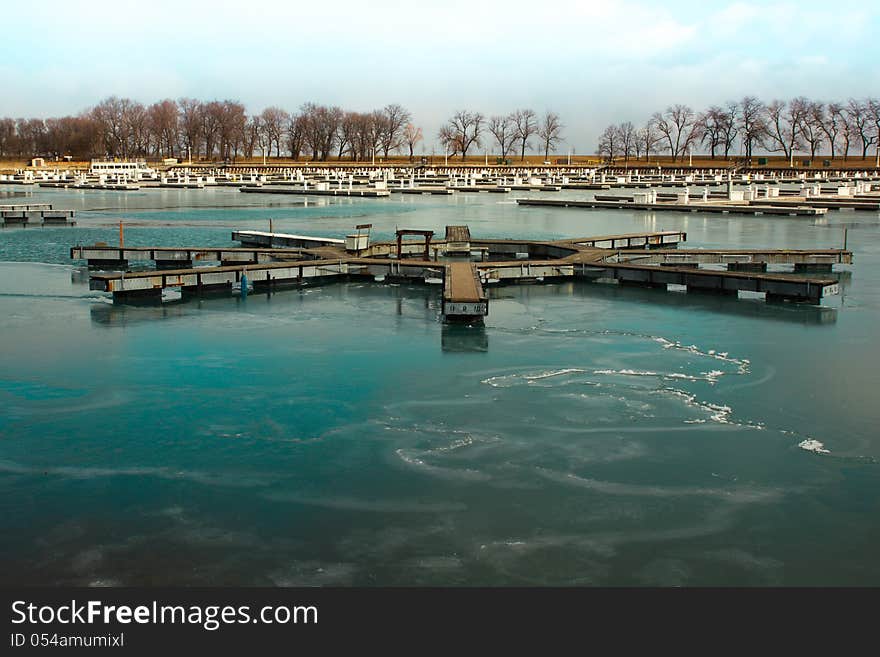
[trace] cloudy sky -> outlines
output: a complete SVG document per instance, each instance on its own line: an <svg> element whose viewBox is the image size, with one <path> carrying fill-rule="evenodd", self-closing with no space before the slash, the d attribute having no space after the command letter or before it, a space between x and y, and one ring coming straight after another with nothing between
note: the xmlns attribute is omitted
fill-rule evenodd
<svg viewBox="0 0 880 657"><path fill-rule="evenodd" d="M767 100L803 95L827 100L880 95L880 9L872 1L774 2L526 0L447 0L443 1L331 0L325 2L128 0L78 2L43 0L37 10L32 2L4 2L0 47L0 116L53 116L78 112L109 95L127 96L144 102L184 96L241 100L253 113L273 104L292 110L307 100L367 111L395 101L409 108L425 132L428 151L444 118L458 108L475 109L489 115L526 107L559 111L566 126L563 150L592 151L601 128L614 121L643 122L653 111L677 101L699 108L751 93Z"/></svg>

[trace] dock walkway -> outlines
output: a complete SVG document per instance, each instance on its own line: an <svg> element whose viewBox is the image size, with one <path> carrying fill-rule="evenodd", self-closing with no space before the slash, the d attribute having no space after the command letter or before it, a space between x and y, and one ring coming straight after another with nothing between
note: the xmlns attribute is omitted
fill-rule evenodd
<svg viewBox="0 0 880 657"><path fill-rule="evenodd" d="M746 202L694 202L682 203L665 201L654 203L639 203L627 201L593 200L531 199L516 199L517 204L525 206L543 206L590 209L625 209L649 211L699 212L733 214L802 216L820 216L827 212L826 208L797 205L771 205L763 203L751 205Z"/></svg>

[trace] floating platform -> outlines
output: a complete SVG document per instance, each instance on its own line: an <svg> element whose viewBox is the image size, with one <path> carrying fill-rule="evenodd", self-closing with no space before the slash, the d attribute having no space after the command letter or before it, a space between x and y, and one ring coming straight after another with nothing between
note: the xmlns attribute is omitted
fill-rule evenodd
<svg viewBox="0 0 880 657"><path fill-rule="evenodd" d="M35 211L52 210L53 206L52 204L42 203L36 203L34 204L0 204L0 213L7 212Z"/></svg>
<svg viewBox="0 0 880 657"><path fill-rule="evenodd" d="M601 236L560 241L561 243L570 244L574 247L586 247L600 249L636 249L644 247L653 247L674 246L687 240L687 233L683 231L653 231L651 232L629 233L624 234Z"/></svg>
<svg viewBox="0 0 880 657"><path fill-rule="evenodd" d="M277 248L302 248L335 247L345 248L345 239L327 238L271 232L245 230L232 232L232 240L240 242L244 245Z"/></svg>
<svg viewBox="0 0 880 657"><path fill-rule="evenodd" d="M852 264L852 252L843 249L795 250L739 250L717 249L654 249L650 250L626 250L611 254L604 258L603 262L624 262L636 264L695 267L707 264L717 264L724 265L731 270L741 270L766 271L768 265L791 264L795 266L796 270L831 271L834 264Z"/></svg>
<svg viewBox="0 0 880 657"><path fill-rule="evenodd" d="M415 187L409 188L405 187L403 188L394 188L387 190L392 193L396 193L410 195L453 195L453 189L444 187Z"/></svg>
<svg viewBox="0 0 880 657"><path fill-rule="evenodd" d="M382 198L390 196L390 191L381 189L370 188L366 189L346 189L348 188L336 189L292 188L280 187L273 186L268 188L260 186L241 186L240 191L244 193L280 194L303 195L328 196L375 198Z"/></svg>
<svg viewBox="0 0 880 657"><path fill-rule="evenodd" d="M76 225L75 216L75 210L34 209L36 210L4 210L0 211L0 223L4 227L16 226L23 227L33 226L37 225L42 226L71 226Z"/></svg>
<svg viewBox="0 0 880 657"><path fill-rule="evenodd" d="M823 215L827 212L827 208L812 207L800 205L782 206L763 204L750 205L746 203L728 202L711 202L681 203L673 202L639 203L624 201L611 201L589 200L583 201L551 199L515 199L519 205L530 206L544 206L591 209L623 209L651 211L701 212L732 214L764 215L817 216Z"/></svg>
<svg viewBox="0 0 880 657"><path fill-rule="evenodd" d="M371 281L402 280L430 283L443 281L442 314L449 321L480 322L489 312L489 296L483 286L504 283L541 283L547 281L572 279L660 288L679 286L693 292L735 295L741 291L763 293L767 300L789 300L815 304L839 291L837 280L831 277L810 277L765 271L767 264L793 264L796 271L817 267L829 272L833 264L851 264L852 252L844 250L751 250L697 249L679 250L673 247L686 239L686 232L660 231L546 241L472 238L468 226L447 226L446 240L430 241L433 231L400 230L396 241L361 245L356 252L346 251L344 240L252 231L233 231L233 239L286 243L287 248L221 248L141 247L129 250L101 245L71 248L71 257L125 260L149 258L170 264L177 257L182 265L201 258L246 258L257 262L226 264L216 267L183 267L145 271L91 273L89 288L113 293L115 299L161 298L162 290L174 288L188 294L230 291L241 284L244 274L257 291L327 282L355 277ZM468 243L467 259L438 260L438 254ZM727 264L727 270L700 268L704 264ZM402 241L402 235L422 235L422 240ZM474 253L480 254L480 261L471 261Z"/></svg>
<svg viewBox="0 0 880 657"><path fill-rule="evenodd" d="M447 189L460 193L499 193L503 194L511 192L511 187L507 186L483 185L473 185L467 186L463 185L461 186L448 186Z"/></svg>
<svg viewBox="0 0 880 657"><path fill-rule="evenodd" d="M471 322L482 322L484 317L488 314L488 298L484 292L478 271L474 263L451 263L445 266L444 279L444 288L442 300L442 314L447 321Z"/></svg>
<svg viewBox="0 0 880 657"><path fill-rule="evenodd" d="M608 263L604 269L582 267L581 275L586 277L611 278L621 283L664 288L671 284L686 287L688 291L736 294L740 291L765 293L767 301L788 300L818 304L822 298L840 293L838 281L831 279L813 279L793 275L701 270L685 267L656 267L641 265Z"/></svg>
<svg viewBox="0 0 880 657"><path fill-rule="evenodd" d="M288 258L311 259L306 250L293 248L245 248L165 247L121 247L100 245L77 246L70 248L70 258L76 260L86 260L89 267L126 267L132 263L155 262L157 268L171 268L192 267L196 261L218 262L224 265L262 264Z"/></svg>
<svg viewBox="0 0 880 657"><path fill-rule="evenodd" d="M813 196L807 197L787 198L783 199L775 198L762 198L749 203L758 204L787 208L805 206L835 210L841 210L846 209L850 210L876 212L880 211L880 201L869 199L860 199L849 197L830 197Z"/></svg>
<svg viewBox="0 0 880 657"><path fill-rule="evenodd" d="M242 273L246 274L248 281L253 284L255 289L294 286L349 274L353 269L349 263L339 260L326 260L291 263L268 263L252 267L232 266L189 268L174 270L135 272L90 273L90 289L114 293L114 298L123 299L150 296L158 298L165 288L178 288L187 293L201 293L231 290L233 285L241 282Z"/></svg>

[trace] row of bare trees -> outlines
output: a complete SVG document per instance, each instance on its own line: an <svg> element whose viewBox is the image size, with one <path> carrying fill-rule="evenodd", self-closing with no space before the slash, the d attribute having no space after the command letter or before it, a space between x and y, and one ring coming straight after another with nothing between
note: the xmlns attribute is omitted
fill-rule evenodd
<svg viewBox="0 0 880 657"><path fill-rule="evenodd" d="M399 104L391 104L379 110L362 113L308 102L292 113L278 107L270 107L255 115L248 115L243 104L233 100L202 101L197 99L163 100L147 106L133 100L113 96L77 116L47 119L0 119L0 157L29 157L33 155L88 157L99 156L122 157L180 157L233 160L238 157L253 157L257 154L326 160L332 157L366 160L404 150L412 158L416 146L422 139L422 130L411 123L411 113Z"/></svg>
<svg viewBox="0 0 880 657"><path fill-rule="evenodd" d="M533 109L519 109L507 115L493 115L487 119L482 113L463 110L457 111L441 128L438 135L440 143L450 155L460 154L463 160L471 148L483 146L486 133L491 136L491 148L505 159L510 154L517 152L524 161L526 150L543 151L545 160L562 139L563 125L558 114L548 110L540 118ZM487 151L490 145L486 144Z"/></svg>
<svg viewBox="0 0 880 657"><path fill-rule="evenodd" d="M802 97L765 103L751 95L738 102L732 101L723 106L714 105L702 112L696 112L688 105L676 104L653 114L643 127L637 129L629 122L608 126L599 137L598 153L608 160L621 156L626 164L632 156L637 159L655 153L664 153L676 161L695 151L707 153L714 159L719 155L728 158L738 153L749 159L758 148L790 158L797 152L809 153L812 159L819 153L829 153L832 158L842 156L845 160L851 153L866 158L872 146L880 148L880 99L850 99L845 103L815 101Z"/></svg>

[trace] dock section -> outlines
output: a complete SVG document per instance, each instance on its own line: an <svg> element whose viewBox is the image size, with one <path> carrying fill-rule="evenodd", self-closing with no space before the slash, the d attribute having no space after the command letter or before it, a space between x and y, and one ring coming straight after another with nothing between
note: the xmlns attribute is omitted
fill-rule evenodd
<svg viewBox="0 0 880 657"><path fill-rule="evenodd" d="M544 206L589 209L625 209L649 211L704 212L711 213L761 215L812 216L825 215L827 208L802 205L778 205L719 202L657 202L656 203L603 200L523 199L516 199L518 204L524 206Z"/></svg>
<svg viewBox="0 0 880 657"><path fill-rule="evenodd" d="M232 240L247 246L255 246L273 248L312 248L325 247L344 248L345 244L344 239L297 235L283 233L246 230L232 232Z"/></svg>
<svg viewBox="0 0 880 657"><path fill-rule="evenodd" d="M471 263L452 263L445 266L444 287L442 302L442 314L447 321L456 322L481 322L488 313L488 298L483 290L479 274L475 265Z"/></svg>
<svg viewBox="0 0 880 657"><path fill-rule="evenodd" d="M122 300L144 296L160 297L164 288L180 288L183 292L199 294L215 291L228 292L235 283L240 283L243 273L255 288L273 289L277 287L292 287L348 275L359 268L341 260L323 260L291 263L269 263L251 267L231 266L191 268L173 270L132 272L96 273L90 274L90 289L114 293L114 298Z"/></svg>
<svg viewBox="0 0 880 657"><path fill-rule="evenodd" d="M308 259L312 256L304 249L290 248L256 248L154 247L120 247L99 244L87 246L75 246L70 249L70 257L74 260L86 260L89 267L126 267L133 263L145 263L153 261L157 268L175 268L192 267L195 262L218 262L222 265L260 264L288 258Z"/></svg>
<svg viewBox="0 0 880 657"><path fill-rule="evenodd" d="M37 203L39 204L26 204L0 205L0 225L7 227L17 226L21 227L38 226L71 226L76 225L75 216L75 210L55 210L51 204Z"/></svg>
<svg viewBox="0 0 880 657"><path fill-rule="evenodd" d="M606 255L602 261L649 265L697 267L701 265L723 265L732 271L766 271L768 265L792 264L796 270L831 271L834 264L852 264L852 252L844 249L790 250L767 249L740 250L720 249L653 249L619 251Z"/></svg>
<svg viewBox="0 0 880 657"><path fill-rule="evenodd" d="M793 264L795 271L830 271L834 264L852 264L852 252L841 249L793 250L771 249L678 249L674 247L688 236L681 231L659 231L546 241L473 238L466 226L448 226L445 240L431 243L432 231L399 229L396 241L372 243L355 251L347 251L344 240L252 231L234 231L233 238L267 243L286 242L288 248L261 247L219 248L76 246L70 256L98 262L103 260L132 261L152 259L158 263L182 263L171 269L91 273L90 289L111 292L117 300L161 296L162 289L175 288L194 294L231 290L246 275L255 288L264 290L342 280L352 277L378 282L400 280L428 283L443 282L442 315L449 321L478 322L489 313L486 285L581 279L590 281L663 288L680 285L688 291L736 296L740 291L763 293L768 301L783 299L816 304L838 291L837 280L829 276L816 277L766 271L767 265ZM466 238L470 247L467 257L447 261L437 257L452 244L462 246ZM221 266L190 267L198 260L220 260ZM417 235L423 239L403 242L403 235ZM725 265L725 269L703 267Z"/></svg>

